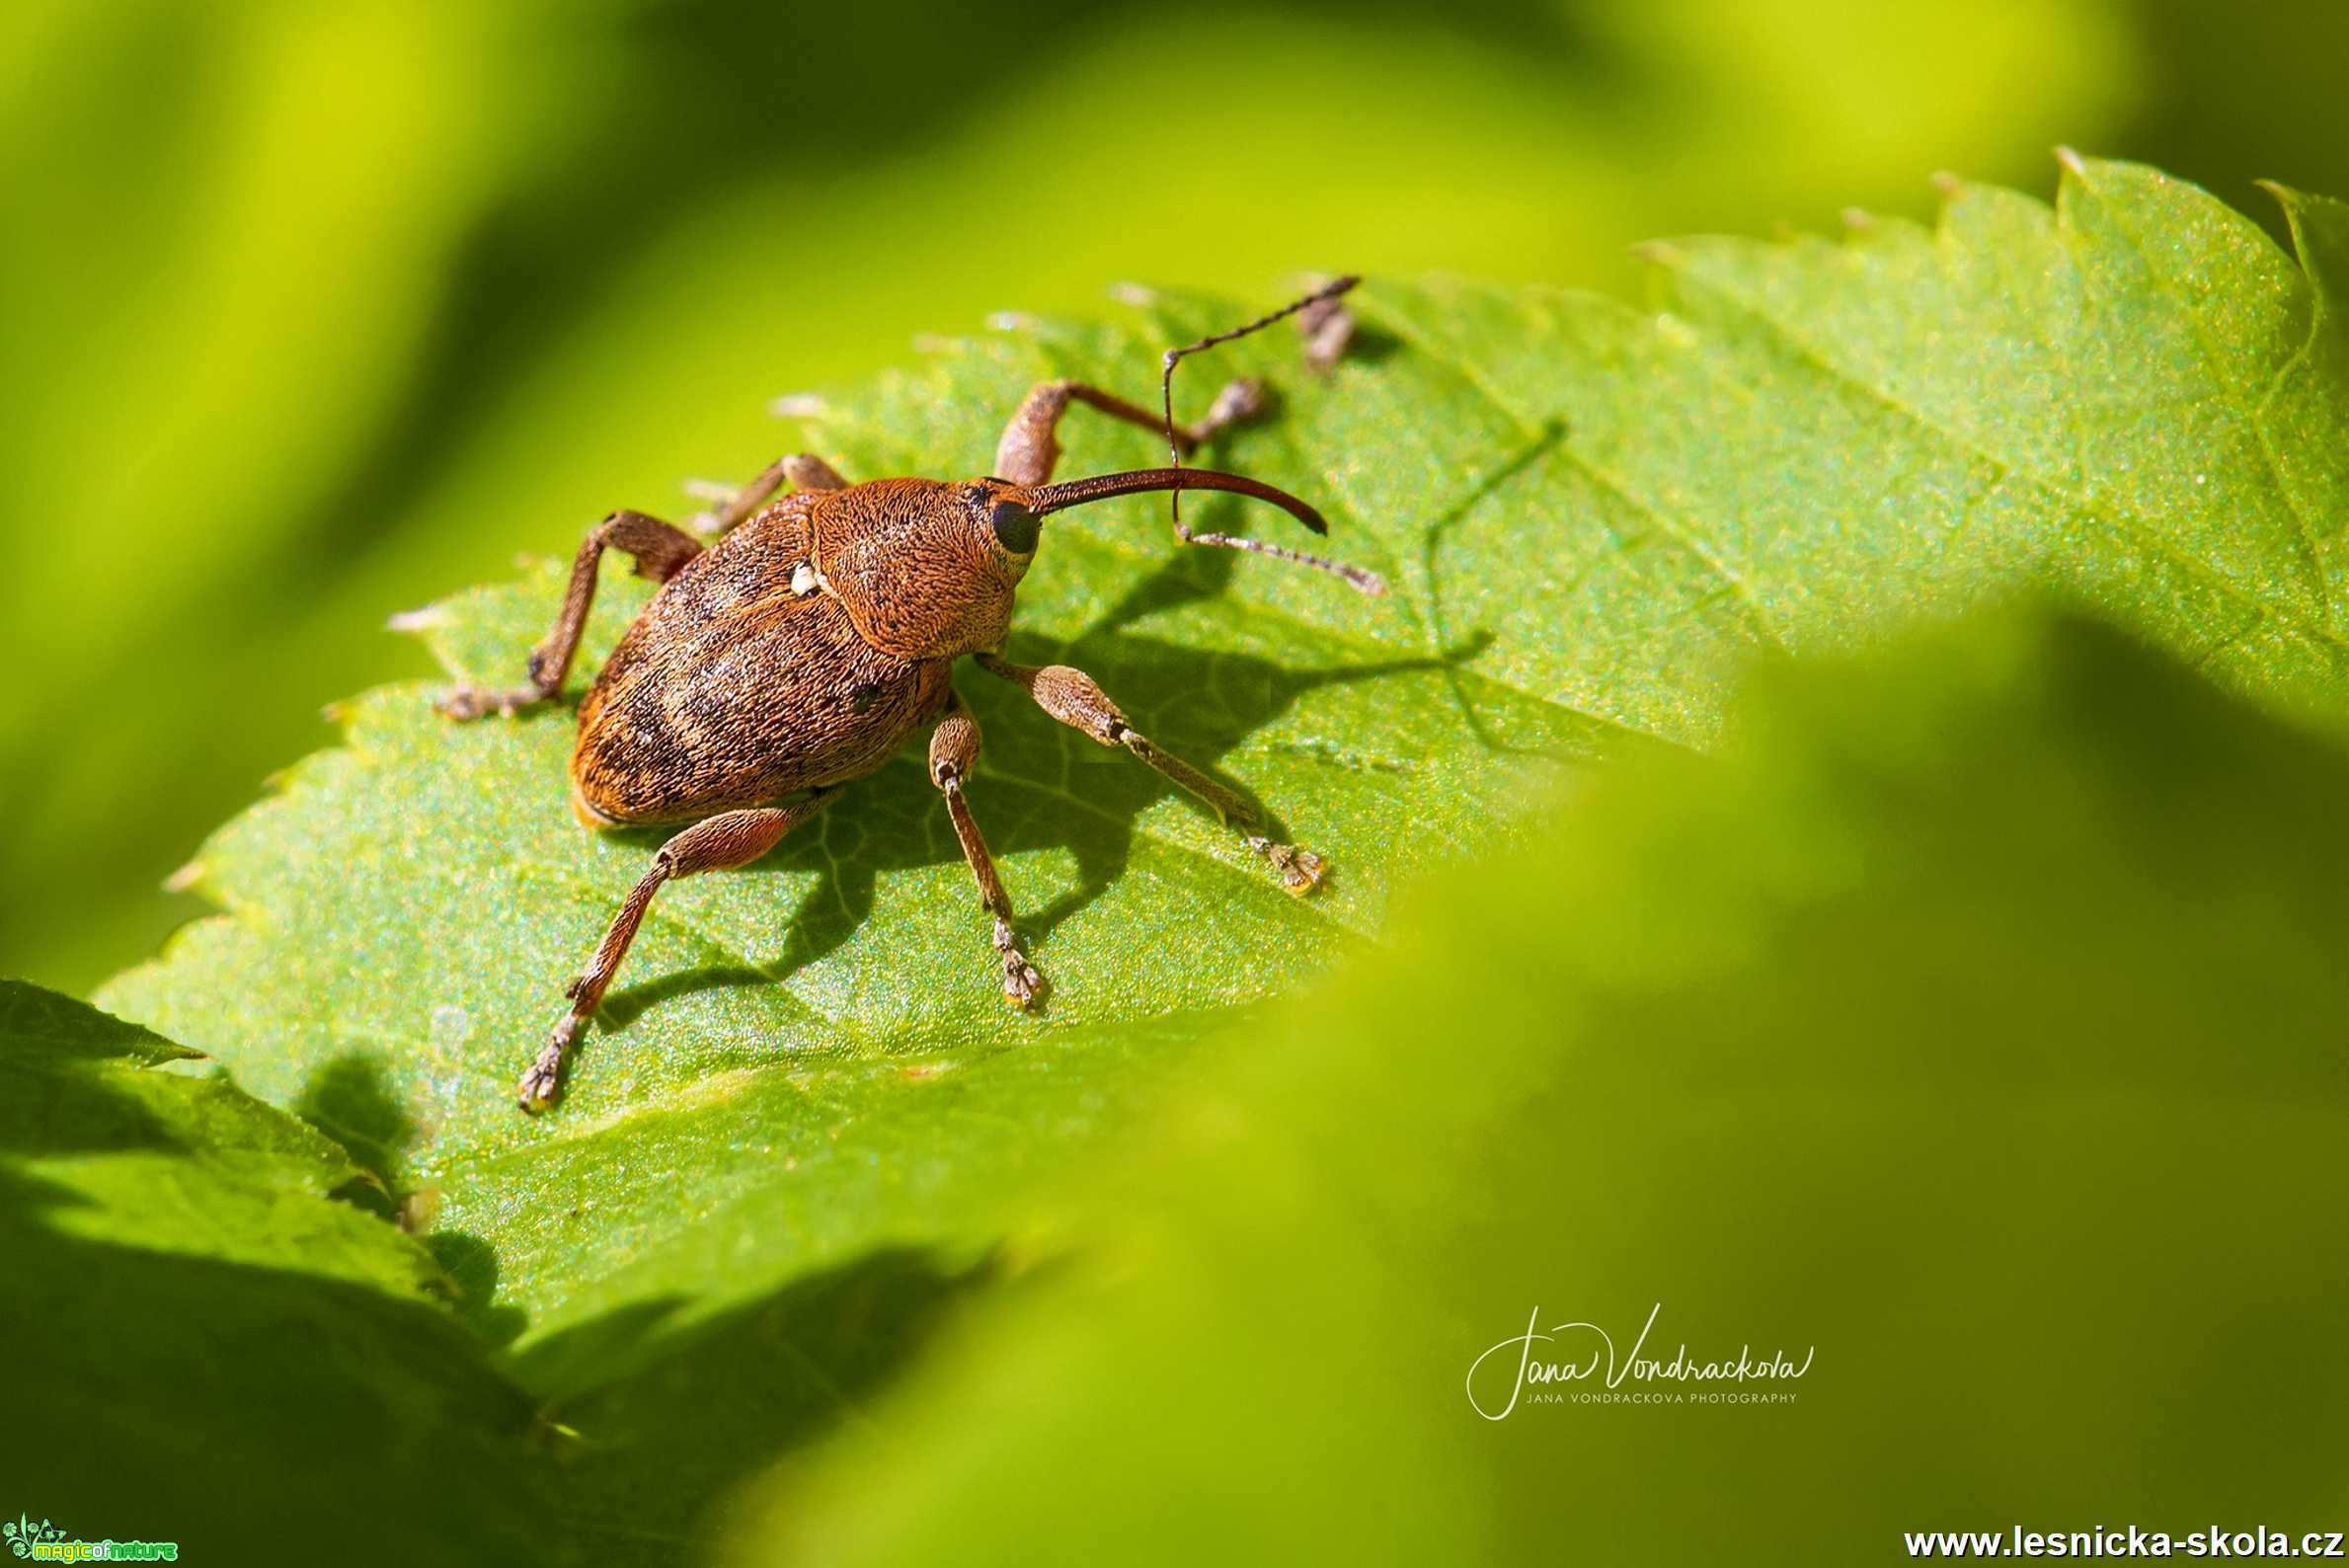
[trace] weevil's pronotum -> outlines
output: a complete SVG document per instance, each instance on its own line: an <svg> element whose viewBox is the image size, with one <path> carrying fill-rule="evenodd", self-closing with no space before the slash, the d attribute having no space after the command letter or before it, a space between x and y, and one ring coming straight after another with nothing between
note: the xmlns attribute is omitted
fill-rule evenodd
<svg viewBox="0 0 2349 1568"><path fill-rule="evenodd" d="M440 701L441 712L465 720L544 702L560 692L577 651L606 548L633 556L638 573L663 585L620 641L584 698L570 770L575 814L591 828L692 823L661 846L568 992L572 1005L518 1084L521 1106L532 1110L556 1098L568 1052L601 1001L653 899L666 881L753 861L830 803L845 784L879 770L917 729L930 724L929 766L989 916L1007 1002L1032 1007L1046 987L1016 933L1012 906L965 796L981 739L950 676L961 657L1027 691L1048 714L1104 745L1122 747L1215 810L1295 895L1311 892L1326 866L1311 850L1273 841L1242 798L1139 734L1088 674L1067 666L1022 666L1003 658L1016 587L1033 562L1045 517L1094 501L1145 492L1172 492L1178 541L1258 552L1334 574L1368 594L1383 592L1381 581L1361 569L1243 537L1192 531L1179 517L1181 489L1232 492L1276 504L1318 534L1327 524L1307 503L1253 478L1181 466L1182 455L1263 405L1258 383L1231 382L1196 426L1174 425L1170 384L1181 357L1296 315L1308 362L1322 368L1343 351L1352 323L1339 298L1357 280L1347 277L1236 330L1165 353L1160 417L1091 384L1061 380L1034 386L1003 431L991 476L961 483L897 477L853 483L806 453L777 461L723 505L708 547L687 531L632 510L609 513L581 544L554 626L528 657L526 686L502 692L462 685ZM1072 402L1167 434L1172 466L1053 483L1058 420Z"/></svg>

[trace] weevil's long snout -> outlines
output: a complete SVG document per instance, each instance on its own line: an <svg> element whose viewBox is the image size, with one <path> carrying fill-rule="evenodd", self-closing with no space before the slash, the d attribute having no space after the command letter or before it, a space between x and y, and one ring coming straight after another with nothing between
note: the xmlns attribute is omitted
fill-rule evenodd
<svg viewBox="0 0 2349 1568"><path fill-rule="evenodd" d="M1317 534L1327 534L1327 522L1318 511L1303 501L1269 484L1243 476L1212 470L1170 467L1111 474L1032 488L1027 494L1026 506L1038 516L1097 501L1135 494L1180 490L1224 491L1249 496L1282 508Z"/></svg>

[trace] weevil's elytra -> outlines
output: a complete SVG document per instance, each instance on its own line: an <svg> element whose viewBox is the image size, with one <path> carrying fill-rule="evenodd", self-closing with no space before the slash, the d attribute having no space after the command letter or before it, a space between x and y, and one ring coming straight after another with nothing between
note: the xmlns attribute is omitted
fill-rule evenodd
<svg viewBox="0 0 2349 1568"><path fill-rule="evenodd" d="M894 477L852 484L815 456L785 457L742 489L715 518L713 545L640 511L614 511L582 542L554 627L527 659L528 685L503 693L462 686L440 701L443 713L465 720L544 702L559 691L574 659L606 548L632 555L639 573L663 585L616 647L583 699L570 772L575 813L589 827L691 823L658 850L568 993L573 1003L518 1085L522 1107L532 1110L556 1098L568 1051L598 1006L660 886L674 878L750 863L831 802L842 785L880 770L913 733L930 726L929 769L979 888L1007 1003L1033 1007L1047 987L1016 935L1013 908L965 795L981 745L978 726L952 687L953 664L964 657L1027 691L1048 714L1105 745L1122 747L1213 808L1294 895L1310 893L1326 869L1318 854L1269 839L1239 796L1144 738L1090 676L1068 666L1016 666L1002 657L1018 585L1036 557L1049 516L1095 501L1149 491L1221 490L1272 503L1320 533L1322 517L1301 500L1246 476L1181 467L1181 458L1221 428L1260 412L1264 399L1252 381L1229 384L1196 427L1172 423L1171 375L1181 357L1296 315L1310 367L1325 368L1343 352L1353 324L1340 298L1357 280L1343 278L1256 322L1167 353L1162 369L1163 419L1103 389L1065 380L1039 384L1003 431L990 476L965 482ZM1072 401L1168 435L1171 466L1055 483L1059 419ZM1176 515L1178 541L1252 551L1325 571L1371 594L1385 589L1372 573L1274 544L1188 529Z"/></svg>

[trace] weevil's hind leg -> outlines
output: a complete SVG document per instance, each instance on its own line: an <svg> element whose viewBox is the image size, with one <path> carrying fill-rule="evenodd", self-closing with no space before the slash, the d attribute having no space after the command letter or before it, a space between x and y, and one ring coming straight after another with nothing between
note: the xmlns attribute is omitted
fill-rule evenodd
<svg viewBox="0 0 2349 1568"><path fill-rule="evenodd" d="M945 799L950 818L979 892L981 903L993 920L993 945L1001 964L1003 991L1008 1005L1033 1008L1047 990L1047 982L1023 951L1013 924L1013 909L991 857L963 794L979 752L982 740L978 726L958 695L950 695L949 707L932 734L929 751L930 775Z"/></svg>
<svg viewBox="0 0 2349 1568"><path fill-rule="evenodd" d="M1161 435L1166 433L1162 417L1091 384L1058 379L1034 385L1003 431L996 453L993 476L1021 485L1042 485L1051 479L1060 453L1056 428L1071 402L1082 403L1112 417ZM1174 433L1178 446L1187 454L1228 426L1256 416L1266 406L1262 384L1252 379L1239 379L1224 385L1206 416L1190 427L1177 427Z"/></svg>
<svg viewBox="0 0 2349 1568"><path fill-rule="evenodd" d="M501 691L462 684L435 703L440 712L457 720L473 720L492 712L508 714L552 698L560 690L572 665L595 591L600 559L606 548L618 549L634 558L638 575L664 584L701 551L701 545L683 530L641 512L623 510L610 513L589 532L577 552L561 608L549 633L528 655L525 686Z"/></svg>
<svg viewBox="0 0 2349 1568"><path fill-rule="evenodd" d="M818 814L839 794L837 786L819 790L786 806L731 811L703 821L671 837L657 853L652 866L629 892L583 973L567 988L573 1006L554 1028L549 1042L517 1083L519 1103L528 1112L552 1103L558 1097L565 1059L587 1022L597 1009L659 889L668 881L705 871L745 865L766 853L786 834Z"/></svg>
<svg viewBox="0 0 2349 1568"><path fill-rule="evenodd" d="M1226 824L1238 831L1249 848L1266 859L1280 877L1285 890L1297 897L1310 893L1328 869L1323 857L1303 847L1277 843L1266 833L1253 808L1230 790L1184 761L1165 752L1130 725L1123 713L1087 673L1068 666L1023 666L983 653L977 658L982 667L1024 688L1050 716L1106 745L1119 745L1215 810Z"/></svg>

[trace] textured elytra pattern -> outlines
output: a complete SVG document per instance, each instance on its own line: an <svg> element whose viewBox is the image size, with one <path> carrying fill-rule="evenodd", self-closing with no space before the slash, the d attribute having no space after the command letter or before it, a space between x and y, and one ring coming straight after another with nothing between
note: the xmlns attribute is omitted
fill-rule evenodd
<svg viewBox="0 0 2349 1568"><path fill-rule="evenodd" d="M811 561L808 524L797 499L770 508L683 566L641 613L598 671L581 704L573 775L582 799L607 823L670 823L782 800L798 792L859 778L882 765L916 727L936 718L946 699L945 670L939 663L903 659L877 649L858 635L850 610L831 594L798 592L794 578Z"/></svg>
<svg viewBox="0 0 2349 1568"><path fill-rule="evenodd" d="M1885 223L1839 244L1701 241L1664 251L1662 308L1456 283L1366 287L1359 352L1321 382L1273 335L1234 346L1214 370L1269 375L1280 405L1202 459L1283 485L1330 515L1330 548L1385 575L1396 591L1375 602L1271 563L1170 546L1163 510L1140 498L1051 518L1022 591L1012 657L1083 666L1158 744L1244 784L1338 870L1320 896L1292 902L1229 834L1150 773L1074 736L976 670L958 678L987 737L971 796L1055 993L1039 1022L1002 1010L969 878L919 761L903 754L757 866L666 890L553 1118L527 1123L506 1099L579 963L660 835L586 836L563 809L564 714L453 730L429 716L427 684L378 690L353 705L347 739L205 848L198 883L228 910L108 992L115 1005L223 1058L256 1090L362 1132L438 1191L479 1292L521 1310L533 1338L657 1300L707 1310L893 1239L986 1243L1020 1175L1118 1126L1122 1109L1229 1009L1288 989L1369 934L1412 872L1491 839L1531 769L1636 743L1711 744L1737 662L1757 649L1843 646L1905 617L2028 588L2070 591L2268 698L2337 705L2342 325L2330 301L2251 225L2199 193L2127 166L2083 165L2053 208L2003 192L1961 190L1934 230ZM848 476L977 474L1029 384L1073 375L1145 397L1157 350L1246 315L1237 305L1164 299L1128 327L1045 325L971 341L833 402L812 443ZM509 680L557 597L553 572L450 600L432 639L453 669ZM1067 424L1063 476L1161 462L1162 447L1077 411ZM2310 273L2330 278L2346 248L2337 204L2293 199ZM1197 526L1272 534L1286 519L1226 499L1192 498ZM614 572L582 664L608 649L644 590Z"/></svg>

